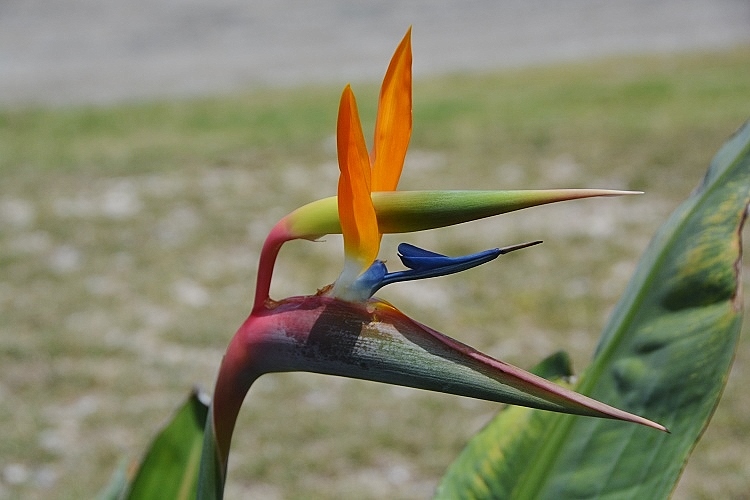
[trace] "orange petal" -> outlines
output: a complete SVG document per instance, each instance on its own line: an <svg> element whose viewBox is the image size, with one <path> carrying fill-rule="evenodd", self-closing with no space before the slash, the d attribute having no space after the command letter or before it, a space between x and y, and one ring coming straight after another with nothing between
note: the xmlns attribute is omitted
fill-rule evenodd
<svg viewBox="0 0 750 500"><path fill-rule="evenodd" d="M346 257L354 259L365 269L376 259L379 250L380 238L375 210L371 198L371 170L356 103L351 87L347 85L342 94L337 125L337 143L339 167L341 173L338 186L338 211L342 229Z"/></svg>
<svg viewBox="0 0 750 500"><path fill-rule="evenodd" d="M392 191L396 189L402 170L412 128L412 72L411 27L409 29L394 53L382 84L378 107L372 156L373 172L373 191Z"/></svg>

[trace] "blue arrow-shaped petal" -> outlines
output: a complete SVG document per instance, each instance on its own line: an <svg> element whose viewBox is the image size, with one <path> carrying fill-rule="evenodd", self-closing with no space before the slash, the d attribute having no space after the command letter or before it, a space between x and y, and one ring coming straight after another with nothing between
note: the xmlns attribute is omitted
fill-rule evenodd
<svg viewBox="0 0 750 500"><path fill-rule="evenodd" d="M458 257L450 257L423 249L407 243L401 243L398 248L399 256L403 264L410 269L385 274L378 283L374 283L371 290L373 294L382 287L392 283L449 275L469 269L491 261L504 254L541 243L541 241L536 241L500 248L491 249L476 253Z"/></svg>

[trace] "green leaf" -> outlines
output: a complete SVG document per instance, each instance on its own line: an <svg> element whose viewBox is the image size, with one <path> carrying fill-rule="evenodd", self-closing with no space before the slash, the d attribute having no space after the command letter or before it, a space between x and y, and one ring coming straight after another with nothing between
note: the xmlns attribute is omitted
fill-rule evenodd
<svg viewBox="0 0 750 500"><path fill-rule="evenodd" d="M741 232L750 198L750 125L746 124L716 155L701 185L672 215L654 237L604 331L592 363L575 388L582 393L665 424L671 431L671 435L619 422L537 412L518 417L499 414L497 426L508 425L507 432L519 434L494 449L482 440L498 439L481 432L468 448L484 447L492 452L475 460L478 466L468 474L480 475L485 488L474 488L461 498L496 498L495 491L503 498L666 498L673 490L688 457L712 415L724 387L739 338L742 302L740 283ZM450 473L441 486L440 492L458 487L456 474Z"/></svg>
<svg viewBox="0 0 750 500"><path fill-rule="evenodd" d="M196 489L203 439L203 435L208 409L203 396L194 390L188 399L164 430L157 436L142 462L125 498L134 499L193 499L196 495Z"/></svg>

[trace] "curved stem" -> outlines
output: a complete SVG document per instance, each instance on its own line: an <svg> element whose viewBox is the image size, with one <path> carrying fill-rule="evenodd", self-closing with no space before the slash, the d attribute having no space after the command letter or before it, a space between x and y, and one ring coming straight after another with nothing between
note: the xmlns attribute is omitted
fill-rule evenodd
<svg viewBox="0 0 750 500"><path fill-rule="evenodd" d="M206 427L200 470L198 495L198 499L223 499L223 493L231 441L237 418L243 402L252 384L263 373L257 368L256 350L246 334L253 319L252 314L234 336L227 349L220 366Z"/></svg>
<svg viewBox="0 0 750 500"><path fill-rule="evenodd" d="M259 260L253 309L255 311L265 307L266 303L270 298L270 288L274 265L280 249L283 244L293 238L291 237L287 228L286 219L281 219L273 228L268 235L263 245Z"/></svg>

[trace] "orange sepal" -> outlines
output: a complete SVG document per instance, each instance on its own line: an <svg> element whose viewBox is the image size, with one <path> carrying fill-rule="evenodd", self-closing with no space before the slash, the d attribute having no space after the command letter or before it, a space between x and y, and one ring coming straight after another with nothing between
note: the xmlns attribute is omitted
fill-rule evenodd
<svg viewBox="0 0 750 500"><path fill-rule="evenodd" d="M371 198L371 170L355 98L350 86L348 84L342 94L339 111L337 127L337 144L339 167L341 173L338 186L338 209L344 241L346 258L356 260L362 267L363 272L376 258L379 250L380 238L375 210Z"/></svg>
<svg viewBox="0 0 750 500"><path fill-rule="evenodd" d="M412 68L411 27L409 29L396 50L389 65L381 88L376 121L374 142L371 161L373 166L372 191L392 191L396 189L402 170L412 129Z"/></svg>

